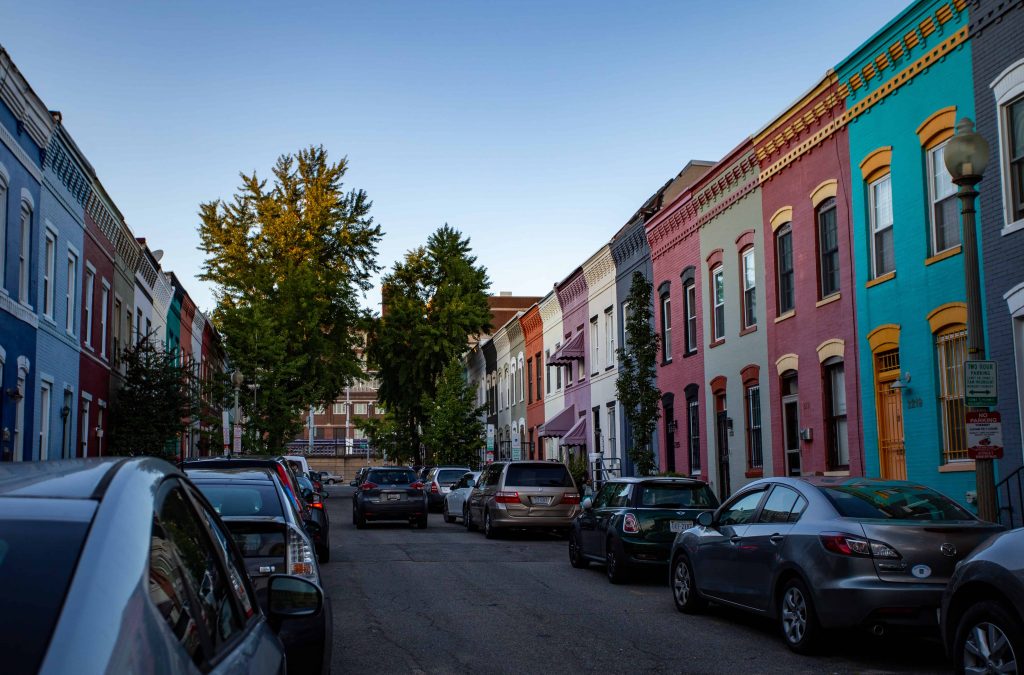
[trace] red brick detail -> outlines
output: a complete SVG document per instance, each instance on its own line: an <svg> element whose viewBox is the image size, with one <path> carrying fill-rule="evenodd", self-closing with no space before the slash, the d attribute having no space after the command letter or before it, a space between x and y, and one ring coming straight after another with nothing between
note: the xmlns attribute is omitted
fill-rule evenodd
<svg viewBox="0 0 1024 675"><path fill-rule="evenodd" d="M723 249L719 248L709 253L706 259L707 264L709 269L713 269L718 265L722 263L723 255Z"/></svg>
<svg viewBox="0 0 1024 675"><path fill-rule="evenodd" d="M725 376L719 375L712 379L709 384L710 388L715 395L724 394L726 389L727 379Z"/></svg>
<svg viewBox="0 0 1024 675"><path fill-rule="evenodd" d="M755 230L749 229L742 233L736 238L735 242L738 250L742 251L745 248L754 244Z"/></svg>
<svg viewBox="0 0 1024 675"><path fill-rule="evenodd" d="M759 380L759 366L755 364L749 364L740 370L742 380L745 385L757 384Z"/></svg>

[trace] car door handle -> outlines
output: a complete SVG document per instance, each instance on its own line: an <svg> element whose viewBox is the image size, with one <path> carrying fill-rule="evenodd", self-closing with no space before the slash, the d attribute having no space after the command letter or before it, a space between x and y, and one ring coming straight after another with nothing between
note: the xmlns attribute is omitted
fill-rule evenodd
<svg viewBox="0 0 1024 675"><path fill-rule="evenodd" d="M771 542L777 544L784 540L785 536L777 533L770 536L769 539Z"/></svg>
<svg viewBox="0 0 1024 675"><path fill-rule="evenodd" d="M742 538L736 535L733 535L730 539L731 543L738 543L741 539Z"/></svg>

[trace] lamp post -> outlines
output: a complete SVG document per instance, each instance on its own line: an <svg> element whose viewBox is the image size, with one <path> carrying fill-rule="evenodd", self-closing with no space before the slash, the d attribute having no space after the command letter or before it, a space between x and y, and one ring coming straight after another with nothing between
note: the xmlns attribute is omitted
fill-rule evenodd
<svg viewBox="0 0 1024 675"><path fill-rule="evenodd" d="M955 134L946 147L944 153L944 163L958 189L957 195L961 205L967 314L967 360L984 360L985 350L981 304L980 271L978 256L975 210L975 199L979 194L975 187L981 180L989 158L989 146L985 139L974 131L973 121L965 117L957 125ZM982 519L995 522L998 517L995 489L994 467L992 459L976 459L976 485L979 515Z"/></svg>
<svg viewBox="0 0 1024 675"><path fill-rule="evenodd" d="M234 430L233 445L240 448L239 442L241 431L239 403L239 391L244 382L244 375L237 369L231 373L231 380L234 390ZM228 456L232 456L233 448L229 450Z"/></svg>

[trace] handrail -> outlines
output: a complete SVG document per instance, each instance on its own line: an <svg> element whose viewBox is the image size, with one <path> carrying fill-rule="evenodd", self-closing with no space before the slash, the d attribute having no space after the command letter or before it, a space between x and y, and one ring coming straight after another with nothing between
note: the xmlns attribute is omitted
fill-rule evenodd
<svg viewBox="0 0 1024 675"><path fill-rule="evenodd" d="M1000 504L999 509L999 520L1010 527L1024 526L1024 464L997 483L995 489L997 498ZM1005 486L1006 498L1004 503L1000 490ZM1007 512L1008 522L1003 522L1003 512Z"/></svg>

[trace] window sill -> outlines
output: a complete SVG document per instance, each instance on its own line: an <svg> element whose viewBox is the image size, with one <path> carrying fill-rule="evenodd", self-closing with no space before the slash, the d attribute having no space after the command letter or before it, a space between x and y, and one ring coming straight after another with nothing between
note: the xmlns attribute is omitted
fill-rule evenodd
<svg viewBox="0 0 1024 675"><path fill-rule="evenodd" d="M942 465L938 469L939 473L972 472L976 470L975 460L968 460L966 461L955 461Z"/></svg>
<svg viewBox="0 0 1024 675"><path fill-rule="evenodd" d="M896 271L892 271L885 274L879 276L867 282L865 285L866 288L870 288L894 279L896 275Z"/></svg>
<svg viewBox="0 0 1024 675"><path fill-rule="evenodd" d="M818 301L815 304L816 307L821 307L835 302L841 299L841 293L837 292Z"/></svg>
<svg viewBox="0 0 1024 675"><path fill-rule="evenodd" d="M49 324L54 327L56 327L56 323L54 318L51 316L44 314L43 314L42 318Z"/></svg>
<svg viewBox="0 0 1024 675"><path fill-rule="evenodd" d="M834 470L832 471L825 471L822 475L826 477L846 477L850 476L850 470Z"/></svg>
<svg viewBox="0 0 1024 675"><path fill-rule="evenodd" d="M759 478L763 477L763 469L754 469L752 470L748 470L744 473L746 478Z"/></svg>
<svg viewBox="0 0 1024 675"><path fill-rule="evenodd" d="M1007 223L1000 231L1000 236L1005 236L1019 231L1024 230L1024 218L1020 219L1011 223Z"/></svg>
<svg viewBox="0 0 1024 675"><path fill-rule="evenodd" d="M757 324L743 329L737 334L740 336L748 335L757 331Z"/></svg>
<svg viewBox="0 0 1024 675"><path fill-rule="evenodd" d="M962 245L957 246L939 253L926 259L924 265L928 266L954 256L959 255L962 251Z"/></svg>
<svg viewBox="0 0 1024 675"><path fill-rule="evenodd" d="M694 356L698 353L698 350L694 349L684 352L683 357L684 358L686 358Z"/></svg>
<svg viewBox="0 0 1024 675"><path fill-rule="evenodd" d="M725 343L725 339L721 338L713 341L708 345L709 349L717 347Z"/></svg>
<svg viewBox="0 0 1024 675"><path fill-rule="evenodd" d="M774 320L775 323L778 323L793 317L796 313L794 308L776 317Z"/></svg>
<svg viewBox="0 0 1024 675"><path fill-rule="evenodd" d="M606 372L610 371L615 368L615 364L606 366L605 371Z"/></svg>

